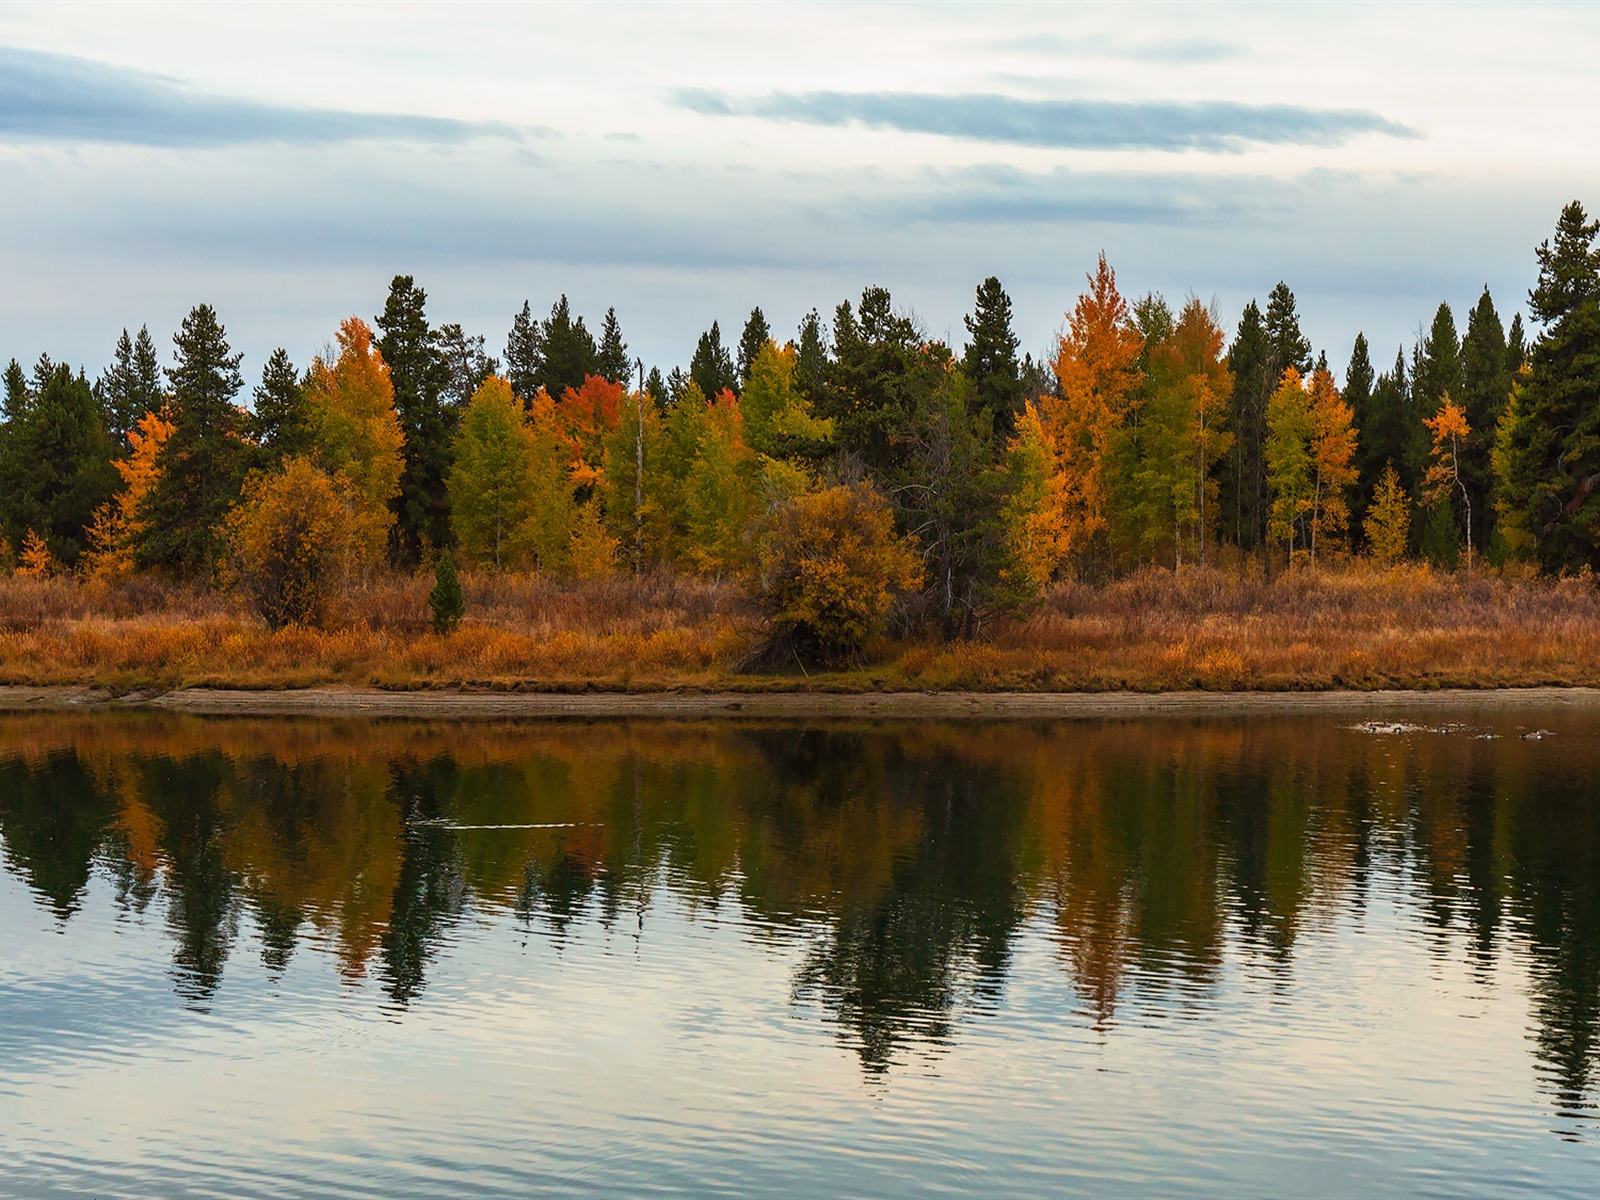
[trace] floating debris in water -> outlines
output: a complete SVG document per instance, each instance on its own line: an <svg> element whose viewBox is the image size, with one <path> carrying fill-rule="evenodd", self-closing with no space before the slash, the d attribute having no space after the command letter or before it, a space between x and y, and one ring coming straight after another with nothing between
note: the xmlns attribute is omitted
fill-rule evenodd
<svg viewBox="0 0 1600 1200"><path fill-rule="evenodd" d="M1545 729L1537 729L1520 735L1523 740L1537 741L1549 737L1554 736L1553 732Z"/></svg>

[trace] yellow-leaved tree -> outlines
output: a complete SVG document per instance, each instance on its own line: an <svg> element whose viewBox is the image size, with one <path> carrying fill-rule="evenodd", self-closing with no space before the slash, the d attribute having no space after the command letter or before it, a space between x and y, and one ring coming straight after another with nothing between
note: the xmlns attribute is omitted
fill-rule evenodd
<svg viewBox="0 0 1600 1200"><path fill-rule="evenodd" d="M1312 374L1310 393L1312 496L1310 552L1311 565L1314 569L1319 542L1329 552L1343 545L1349 518L1349 492L1358 478L1354 460L1357 438L1352 408L1339 395L1329 371L1320 368Z"/></svg>
<svg viewBox="0 0 1600 1200"><path fill-rule="evenodd" d="M566 568L572 500L568 450L556 427L551 401L541 392L535 398L532 418L505 379L491 375L479 386L463 414L454 445L454 463L448 479L453 528L464 557L496 567L532 565L546 572Z"/></svg>
<svg viewBox="0 0 1600 1200"><path fill-rule="evenodd" d="M79 564L85 578L116 579L131 573L134 568L134 546L146 523L140 509L159 476L159 454L175 426L163 413L146 412L128 433L129 455L112 463L122 479L123 489L97 510L87 532L90 550Z"/></svg>
<svg viewBox="0 0 1600 1200"><path fill-rule="evenodd" d="M1287 544L1292 559L1297 546L1304 549L1314 570L1319 540L1325 553L1345 532L1348 521L1348 491L1357 477L1353 462L1356 440L1352 410L1340 397L1327 370L1314 371L1308 390L1296 370L1287 368L1268 404L1266 451L1269 486L1272 496L1268 535L1275 541Z"/></svg>
<svg viewBox="0 0 1600 1200"><path fill-rule="evenodd" d="M371 329L356 316L342 321L338 335L338 352L332 364L316 358L309 370L304 402L315 462L331 476L337 476L349 486L342 490L349 501L356 573L367 574L383 560L394 515L389 503L398 493L403 464L404 436L396 414L390 372L374 342Z"/></svg>
<svg viewBox="0 0 1600 1200"><path fill-rule="evenodd" d="M1405 557L1409 538L1411 502L1402 485L1394 465L1391 461L1386 466L1377 486L1366 516L1363 528L1371 554L1380 563L1391 565Z"/></svg>
<svg viewBox="0 0 1600 1200"><path fill-rule="evenodd" d="M1472 546L1470 533L1472 526L1471 498L1461 473L1460 448L1472 432L1464 411L1447 393L1442 395L1439 409L1434 417L1424 419L1424 424L1432 436L1430 463L1424 482L1424 493L1435 504L1447 503L1459 493L1464 509L1465 541L1468 571L1472 566Z"/></svg>
<svg viewBox="0 0 1600 1200"><path fill-rule="evenodd" d="M349 480L331 475L303 456L294 456L270 472L254 474L245 483L239 504L233 509L224 526L235 581L270 628L324 625L336 617L362 547Z"/></svg>

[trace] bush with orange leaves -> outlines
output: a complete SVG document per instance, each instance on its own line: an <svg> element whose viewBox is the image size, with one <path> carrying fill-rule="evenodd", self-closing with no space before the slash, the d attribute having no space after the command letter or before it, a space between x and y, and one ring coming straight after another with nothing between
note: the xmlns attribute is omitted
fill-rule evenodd
<svg viewBox="0 0 1600 1200"><path fill-rule="evenodd" d="M327 474L305 458L294 457L274 473L252 477L246 484L241 501L225 525L234 581L269 627L275 630L289 625L320 626L335 616L357 557L355 502L345 482Z"/></svg>
<svg viewBox="0 0 1600 1200"><path fill-rule="evenodd" d="M854 483L807 492L775 507L762 522L757 543L756 594L772 624L773 636L760 656L772 662L792 655L832 664L858 661L865 646L879 632L897 594L920 587L921 573L913 540L895 534L893 514L885 499L868 483Z"/></svg>

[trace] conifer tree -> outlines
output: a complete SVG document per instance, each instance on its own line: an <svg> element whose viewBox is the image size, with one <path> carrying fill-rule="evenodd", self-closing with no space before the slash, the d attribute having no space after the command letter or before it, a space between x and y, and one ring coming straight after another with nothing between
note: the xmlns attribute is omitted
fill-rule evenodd
<svg viewBox="0 0 1600 1200"><path fill-rule="evenodd" d="M1409 540L1411 499L1404 490L1394 466L1390 463L1385 465L1364 520L1364 533L1368 549L1376 561L1391 566L1405 556Z"/></svg>
<svg viewBox="0 0 1600 1200"><path fill-rule="evenodd" d="M486 353L486 338L482 335L468 335L458 323L446 323L435 331L434 338L437 350L445 366L444 382L441 394L441 408L451 437L458 426L461 412L484 381L498 370L499 361Z"/></svg>
<svg viewBox="0 0 1600 1200"><path fill-rule="evenodd" d="M1516 552L1533 555L1547 571L1600 566L1600 403L1600 253L1593 246L1600 224L1589 220L1576 200L1561 212L1553 246L1548 240L1538 248L1539 282L1530 294L1530 311L1545 326L1532 348L1498 432L1495 456L1497 510L1509 544Z"/></svg>
<svg viewBox="0 0 1600 1200"><path fill-rule="evenodd" d="M526 301L515 316L503 355L506 367L505 376L515 395L526 405L531 404L538 387L538 374L542 358L542 331L538 322L532 319L530 304Z"/></svg>
<svg viewBox="0 0 1600 1200"><path fill-rule="evenodd" d="M718 323L714 320L710 329L701 335L691 361L689 376L709 401L725 390L734 390L738 383L733 362L723 344Z"/></svg>
<svg viewBox="0 0 1600 1200"><path fill-rule="evenodd" d="M221 532L222 521L238 499L245 466L245 443L240 436L244 414L233 403L243 383L239 370L240 355L232 352L222 325L210 305L199 304L186 316L175 338L175 365L168 370L173 428L158 457L159 474L140 516L144 524L135 557L139 564L187 578L210 580L226 549Z"/></svg>
<svg viewBox="0 0 1600 1200"><path fill-rule="evenodd" d="M794 383L800 395L817 412L822 408L829 360L826 336L818 312L813 308L802 320L797 332Z"/></svg>
<svg viewBox="0 0 1600 1200"><path fill-rule="evenodd" d="M1023 399L1017 354L1019 341L1012 328L1012 302L996 277L990 276L977 288L973 313L963 318L969 339L961 364L974 385L976 411L989 415L993 435L1002 444L1013 435Z"/></svg>
<svg viewBox="0 0 1600 1200"><path fill-rule="evenodd" d="M598 373L597 352L594 340L581 317L573 318L567 296L562 294L543 323L540 332L541 356L535 378L536 385L543 388L551 398L559 403L568 391L580 389L587 378Z"/></svg>
<svg viewBox="0 0 1600 1200"><path fill-rule="evenodd" d="M878 286L863 290L858 313L847 301L837 307L833 324L834 345L820 414L834 420L838 448L857 458L874 475L881 490L893 494L900 481L893 476L900 467L893 443L896 435L920 403L934 391L943 368L924 348L922 331L910 317L895 311L889 291Z"/></svg>
<svg viewBox="0 0 1600 1200"><path fill-rule="evenodd" d="M628 356L628 348L621 335L620 326L614 308L608 308L603 324L601 340L596 360L596 373L612 383L627 385L633 373L633 365Z"/></svg>
<svg viewBox="0 0 1600 1200"><path fill-rule="evenodd" d="M441 635L448 633L458 625L464 614L465 608L464 599L455 565L449 550L445 549L439 557L435 571L435 582L429 596L430 623L434 632Z"/></svg>
<svg viewBox="0 0 1600 1200"><path fill-rule="evenodd" d="M1526 338L1521 312L1516 312L1513 316L1507 331L1505 371L1508 377L1514 378L1525 364L1527 356Z"/></svg>
<svg viewBox="0 0 1600 1200"><path fill-rule="evenodd" d="M1266 487L1265 448L1267 407L1282 372L1273 368L1276 360L1260 308L1253 299L1245 306L1228 353L1228 366L1235 382L1229 416L1236 437L1225 481L1228 487L1221 501L1230 516L1233 541L1247 551L1263 544L1266 533Z"/></svg>
<svg viewBox="0 0 1600 1200"><path fill-rule="evenodd" d="M426 316L426 293L410 276L396 275L392 281L383 313L375 322L381 333L376 344L389 371L394 404L404 438L400 491L392 506L396 515L389 550L391 564L400 567L415 567L429 548L447 545L450 537L448 502L445 489L452 424L442 398L450 375Z"/></svg>
<svg viewBox="0 0 1600 1200"><path fill-rule="evenodd" d="M159 411L164 401L158 356L147 326L142 326L136 338L131 338L126 328L122 330L110 365L97 383L97 390L109 432L120 451L126 451L129 445L128 436L145 414Z"/></svg>
<svg viewBox="0 0 1600 1200"><path fill-rule="evenodd" d="M0 465L0 494L4 494L4 534L11 545L20 546L32 532L40 541L52 561L72 568L89 545L86 532L97 510L115 491L117 477L112 465L113 447L104 425L102 411L86 378L63 364L53 364L36 380L27 404L18 417L9 420Z"/></svg>
<svg viewBox="0 0 1600 1200"><path fill-rule="evenodd" d="M1471 432L1459 449L1461 474L1472 513L1472 527L1465 532L1469 544L1488 550L1493 537L1492 458L1494 432L1509 398L1512 376L1506 371L1507 349L1502 324L1486 285L1470 314L1462 346L1463 385L1460 395L1464 417Z"/></svg>
<svg viewBox="0 0 1600 1200"><path fill-rule="evenodd" d="M1358 442L1356 457L1358 481L1352 496L1352 530L1364 529L1365 514L1377 488L1384 464L1374 453L1369 428L1373 422L1373 390L1376 379L1370 356L1370 349L1364 333L1357 333L1345 375L1344 398L1351 408L1357 430Z"/></svg>
<svg viewBox="0 0 1600 1200"><path fill-rule="evenodd" d="M1461 346L1452 312L1448 303L1440 303L1428 332L1414 347L1411 387L1414 407L1420 415L1430 416L1438 410L1444 396L1460 396L1463 391L1463 375Z"/></svg>
<svg viewBox="0 0 1600 1200"><path fill-rule="evenodd" d="M1265 331L1272 350L1273 364L1279 374L1286 368L1292 367L1303 377L1312 372L1311 345L1301 332L1294 294L1281 280L1270 292L1264 322Z"/></svg>
<svg viewBox="0 0 1600 1200"><path fill-rule="evenodd" d="M263 367L262 380L253 392L254 406L246 421L247 432L256 444L255 466L270 469L286 458L307 453L310 446L310 431L307 424L302 383L285 349L280 347L274 351Z"/></svg>
<svg viewBox="0 0 1600 1200"><path fill-rule="evenodd" d="M737 388L741 389L749 377L755 359L771 338L770 327L760 307L756 306L752 310L746 322L738 344L736 368L737 374Z"/></svg>
<svg viewBox="0 0 1600 1200"><path fill-rule="evenodd" d="M658 409L664 409L668 404L670 395L667 383L658 367L651 367L645 382L645 392L654 402Z"/></svg>

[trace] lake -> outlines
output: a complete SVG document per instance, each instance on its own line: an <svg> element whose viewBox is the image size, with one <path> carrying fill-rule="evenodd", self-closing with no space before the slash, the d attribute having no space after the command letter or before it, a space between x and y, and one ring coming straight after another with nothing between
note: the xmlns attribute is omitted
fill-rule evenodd
<svg viewBox="0 0 1600 1200"><path fill-rule="evenodd" d="M626 1196L1595 1196L1600 1179L1600 721L1575 711L1482 709L1370 728L1349 715L937 723L628 722L423 723L44 713L0 718L0 1195L9 1197Z"/></svg>

